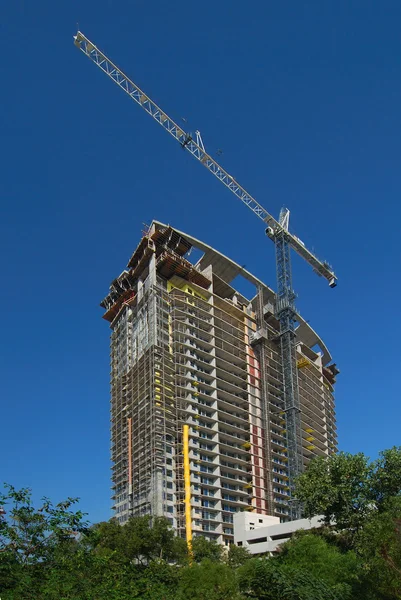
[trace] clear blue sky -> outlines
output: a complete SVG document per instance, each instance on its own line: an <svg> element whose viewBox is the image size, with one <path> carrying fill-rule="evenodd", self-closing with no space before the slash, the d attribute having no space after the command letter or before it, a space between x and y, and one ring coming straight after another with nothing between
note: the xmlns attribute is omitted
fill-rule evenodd
<svg viewBox="0 0 401 600"><path fill-rule="evenodd" d="M184 1L82 0L13 0L0 7L1 93L0 199L1 289L1 447L0 480L33 488L36 496L47 495L55 500L77 495L92 521L109 517L109 330L98 305L113 278L121 272L140 237L143 222L161 219L208 242L275 286L274 247L264 234L264 225L127 97L72 44L77 25L174 118L186 117L190 130L200 129L209 152L223 148L222 163L273 215L284 205L290 207L292 229L316 252L335 266L340 285L333 291L298 259L294 259L294 285L299 295L299 309L326 341L341 371L336 392L340 449L376 456L378 450L400 443L400 195L401 5L399 0L255 1L222 0L212 3Z"/></svg>

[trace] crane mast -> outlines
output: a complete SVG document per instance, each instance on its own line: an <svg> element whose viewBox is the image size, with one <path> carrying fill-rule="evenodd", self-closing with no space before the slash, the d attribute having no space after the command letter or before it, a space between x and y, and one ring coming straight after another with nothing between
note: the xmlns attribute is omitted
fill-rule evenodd
<svg viewBox="0 0 401 600"><path fill-rule="evenodd" d="M156 104L103 53L84 35L79 30L74 38L74 44L175 139L249 208L258 217L265 223L267 236L275 243L276 259L277 287L275 313L280 325L280 341L283 370L284 396L288 452L288 470L290 494L293 497L295 479L302 470L301 446L302 442L298 380L296 362L296 331L297 313L295 305L295 294L292 287L291 248L307 262L319 276L324 277L332 288L336 286L337 278L329 264L320 260L306 248L302 241L288 230L289 222L289 211L283 208L278 221L260 204L223 168L206 152L200 133L196 132L195 138L176 123ZM299 509L294 501L290 507L291 518L299 517Z"/></svg>

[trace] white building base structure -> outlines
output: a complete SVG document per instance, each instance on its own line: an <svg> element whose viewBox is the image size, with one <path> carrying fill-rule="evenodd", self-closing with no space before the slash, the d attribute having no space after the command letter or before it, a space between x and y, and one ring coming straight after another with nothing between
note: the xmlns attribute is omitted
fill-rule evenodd
<svg viewBox="0 0 401 600"><path fill-rule="evenodd" d="M280 522L280 518L257 513L239 512L234 515L234 544L246 548L250 554L271 554L277 552L279 546L289 540L296 531L303 530L310 530L322 526L322 516L316 516L311 519L302 519L286 522Z"/></svg>

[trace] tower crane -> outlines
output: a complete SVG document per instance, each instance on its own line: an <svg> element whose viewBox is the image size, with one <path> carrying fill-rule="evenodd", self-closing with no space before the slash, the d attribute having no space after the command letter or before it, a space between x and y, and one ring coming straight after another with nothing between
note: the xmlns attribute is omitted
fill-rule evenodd
<svg viewBox="0 0 401 600"><path fill-rule="evenodd" d="M290 496L293 496L294 482L302 469L300 408L298 382L296 363L296 331L297 313L295 305L295 294L293 290L290 249L292 249L307 262L318 275L326 279L330 287L336 287L337 278L332 268L327 262L319 260L304 244L300 239L289 231L289 209L281 209L278 221L256 200L223 168L206 151L200 132L196 131L194 137L171 119L165 112L82 33L78 31L74 38L74 44L133 100L170 134L179 144L205 167L248 207L260 219L264 222L266 235L275 243L277 285L275 313L280 325L280 340L283 369L283 394L287 436L288 454L288 471ZM293 518L298 517L298 510L295 502L290 510Z"/></svg>

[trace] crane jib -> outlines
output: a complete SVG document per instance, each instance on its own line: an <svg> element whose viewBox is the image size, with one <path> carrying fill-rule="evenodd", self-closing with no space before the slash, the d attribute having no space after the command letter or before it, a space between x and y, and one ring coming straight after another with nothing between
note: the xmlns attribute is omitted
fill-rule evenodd
<svg viewBox="0 0 401 600"><path fill-rule="evenodd" d="M158 106L102 52L87 38L79 30L74 38L74 44L121 88L173 137L180 143L183 148L191 154L203 165L233 193L258 217L272 230L271 240L275 241L275 236L283 232L282 227L276 219L245 190L239 183L193 140L191 136L178 125ZM336 285L337 278L328 264L321 261L300 242L297 238L286 231L286 241L304 260L310 264L315 272L327 279L332 287Z"/></svg>

